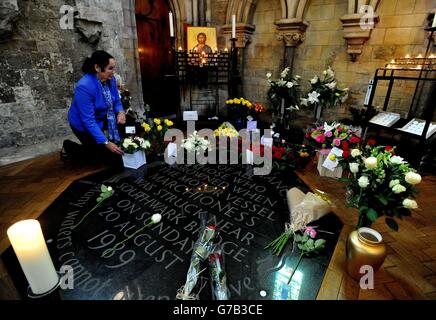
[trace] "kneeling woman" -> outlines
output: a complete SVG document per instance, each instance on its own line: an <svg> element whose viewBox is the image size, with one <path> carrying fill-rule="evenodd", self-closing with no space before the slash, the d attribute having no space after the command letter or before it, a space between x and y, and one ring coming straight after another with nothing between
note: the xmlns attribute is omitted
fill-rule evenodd
<svg viewBox="0 0 436 320"><path fill-rule="evenodd" d="M90 58L88 57L85 61L81 70L86 74L78 81L75 91L73 100L68 113L68 119L73 132L81 142L84 148L84 156L91 160L96 160L115 165L122 164L121 156L124 152L116 145L120 140L117 124L125 124L126 118L118 92L114 71L116 64L115 59L108 53L104 51L95 51Z"/></svg>

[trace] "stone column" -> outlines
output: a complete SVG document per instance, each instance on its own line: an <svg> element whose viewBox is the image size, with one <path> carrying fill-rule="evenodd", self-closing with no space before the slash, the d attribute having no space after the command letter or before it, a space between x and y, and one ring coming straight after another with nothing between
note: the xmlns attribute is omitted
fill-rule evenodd
<svg viewBox="0 0 436 320"><path fill-rule="evenodd" d="M250 24L244 23L236 23L236 47L238 51L238 75L232 75L232 80L233 84L239 88L238 90L233 90L231 96L236 96L243 95L242 86L241 87L243 77L242 72L244 69L244 50L247 45L252 42L252 36L255 30L255 26ZM232 28L232 24L227 24L222 27L223 32L226 36L226 40L230 47L231 43L230 40Z"/></svg>
<svg viewBox="0 0 436 320"><path fill-rule="evenodd" d="M286 67L290 67L293 71L294 58L296 49L305 39L305 32L308 26L308 23L300 19L293 18L291 19L282 19L276 22L278 33L277 38L279 41L283 41L285 47L284 50L284 62L283 69Z"/></svg>

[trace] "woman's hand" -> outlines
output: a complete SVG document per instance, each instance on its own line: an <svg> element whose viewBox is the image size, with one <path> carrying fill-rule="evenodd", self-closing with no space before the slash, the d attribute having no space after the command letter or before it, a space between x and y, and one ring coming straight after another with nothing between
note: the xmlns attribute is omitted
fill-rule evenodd
<svg viewBox="0 0 436 320"><path fill-rule="evenodd" d="M124 112L119 112L117 115L117 123L120 124L125 124L126 122L126 117Z"/></svg>
<svg viewBox="0 0 436 320"><path fill-rule="evenodd" d="M105 145L110 151L116 154L123 155L124 155L124 152L115 144L111 142L109 142L109 143Z"/></svg>

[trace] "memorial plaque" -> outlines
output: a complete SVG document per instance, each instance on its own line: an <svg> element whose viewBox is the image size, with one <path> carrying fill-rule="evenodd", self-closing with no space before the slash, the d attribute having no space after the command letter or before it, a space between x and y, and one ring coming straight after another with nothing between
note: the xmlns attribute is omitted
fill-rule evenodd
<svg viewBox="0 0 436 320"><path fill-rule="evenodd" d="M326 248L318 255L303 259L290 284L286 284L299 256L298 250L287 250L280 258L264 247L283 232L285 223L290 221L285 192L292 187L297 187L306 193L308 189L292 172L259 176L252 175L252 167L239 165L169 165L152 163L137 170L126 169L120 173L110 169L76 181L39 217L52 259L57 269L67 265L74 269L74 289L61 289L62 299L127 299L132 300L175 299L177 292L185 283L194 243L199 238L200 220L205 220L208 225L215 225L217 232L215 243L221 244L224 252L228 294L231 300L290 299L315 299L337 241L342 225L336 216L329 214L313 224L319 228L333 233L320 234L327 242ZM12 249L10 248L2 255L7 268L17 288L24 293L27 289L27 284ZM146 224L149 218L156 213L162 214L161 223L146 228L122 244L112 257L103 257L103 252L132 235ZM196 288L202 301L212 298L209 272L206 264ZM97 204L101 183L112 187L115 191L114 195L106 200L74 228L87 212Z"/></svg>

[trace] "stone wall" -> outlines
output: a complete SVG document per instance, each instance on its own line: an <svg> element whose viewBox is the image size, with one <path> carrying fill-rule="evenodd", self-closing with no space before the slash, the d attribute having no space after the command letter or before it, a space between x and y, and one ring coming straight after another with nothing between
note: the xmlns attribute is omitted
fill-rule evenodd
<svg viewBox="0 0 436 320"><path fill-rule="evenodd" d="M373 77L376 69L382 67L396 57L404 57L407 53L414 57L425 52L427 41L424 27L428 16L436 2L429 0L382 0L377 12L380 18L380 22L376 26L369 41L365 43L362 54L355 62L351 62L348 54L342 24L340 18L347 13L348 0L312 0L307 12L306 19L310 24L307 29L305 41L297 48L294 65L294 74L302 75L303 92L310 88L310 79L319 74L330 65L336 72L338 81L350 88L350 99L342 106L324 113L327 119L350 118L349 106L362 107L369 80ZM268 87L265 80L266 71L272 71L274 79L278 77L283 66L283 43L276 40L276 29L273 22L280 17L280 4L278 0L258 0L253 23L256 27L252 43L247 46L244 70L244 95L248 98L268 104L266 94ZM393 89L389 109L404 114L408 110L416 84L402 81ZM382 83L377 90L374 105L383 106L387 85ZM297 121L306 124L313 118L312 112L304 110L298 113Z"/></svg>
<svg viewBox="0 0 436 320"><path fill-rule="evenodd" d="M136 63L134 53L136 32L133 32L130 11L123 12L123 6L128 7L131 1L105 0L63 0L35 1L17 0L19 13L7 37L2 38L0 45L0 67L2 71L0 77L0 165L60 150L63 140L72 136L67 120L67 112L72 99L75 84L82 75L81 68L84 58L98 49L108 50L118 61L118 71L127 83L127 87L133 91L133 105L141 104L142 98L137 85L138 79L135 70ZM63 30L60 26L60 9L62 5L70 5L77 10L74 30Z"/></svg>

